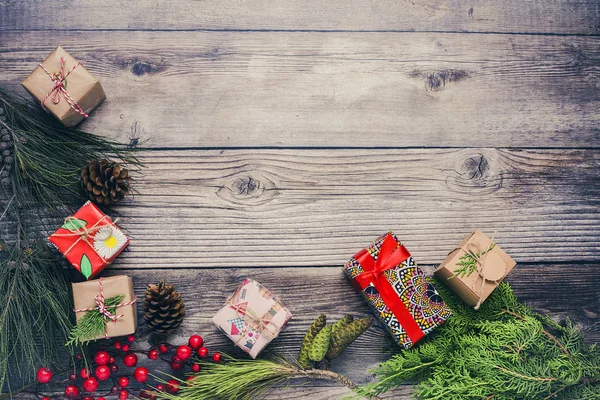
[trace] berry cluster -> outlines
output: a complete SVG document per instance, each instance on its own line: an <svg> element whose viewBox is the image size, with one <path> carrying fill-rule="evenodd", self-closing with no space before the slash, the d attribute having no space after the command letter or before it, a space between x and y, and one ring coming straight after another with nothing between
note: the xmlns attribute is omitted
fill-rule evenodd
<svg viewBox="0 0 600 400"><path fill-rule="evenodd" d="M179 381L174 379L170 380L164 385L160 383L148 384L150 371L146 367L138 366L138 354L144 355L150 360L161 360L169 363L171 369L178 371L188 365L193 372L201 371L201 365L194 361L194 355L201 359L209 358L209 350L204 345L203 338L199 335L192 335L189 339L187 344L178 346L167 343L163 343L155 347L145 350L131 348L137 338L130 334L125 342L115 341L110 350L106 349L98 350L94 356L94 365L90 369L81 368L79 372L79 378L74 374L69 375L67 379L58 381L54 380L54 373L50 368L42 367L37 372L37 380L38 384L66 383L63 394L56 396L48 396L35 392L41 400L49 400L53 397L63 397L68 399L95 400L106 400L106 397L112 397L121 400L127 400L132 393L130 383L133 380L148 387L141 390L137 396L138 398L156 399L155 391L165 391L175 395L179 390ZM100 382L108 380L112 379L113 385L112 389L103 395L98 393ZM120 359L124 367L129 369L126 374L118 374L119 368L116 362ZM221 362L221 353L214 352L211 356L213 362ZM80 377L81 385L75 383ZM168 353L174 353L172 357L168 358ZM78 354L77 359L82 360L82 356Z"/></svg>

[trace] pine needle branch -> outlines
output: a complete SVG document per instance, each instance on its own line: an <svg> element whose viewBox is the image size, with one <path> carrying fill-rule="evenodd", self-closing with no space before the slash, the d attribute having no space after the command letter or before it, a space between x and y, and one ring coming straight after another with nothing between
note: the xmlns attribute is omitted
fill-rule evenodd
<svg viewBox="0 0 600 400"><path fill-rule="evenodd" d="M64 346L85 345L89 342L94 340L105 332L108 323L104 315L97 310L90 310L84 315L71 330L68 341ZM105 299L105 306L110 313L115 314L118 306L121 303L125 296L123 295L119 295Z"/></svg>

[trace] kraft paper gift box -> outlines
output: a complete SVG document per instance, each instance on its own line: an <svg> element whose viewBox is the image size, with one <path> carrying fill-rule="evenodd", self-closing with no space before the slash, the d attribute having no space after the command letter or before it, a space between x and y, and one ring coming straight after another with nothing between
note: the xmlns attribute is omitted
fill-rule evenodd
<svg viewBox="0 0 600 400"><path fill-rule="evenodd" d="M59 120L64 126L71 127L77 125L100 104L104 101L106 97L100 82L89 73L85 67L59 46L22 82L22 86L36 99L40 102L43 108Z"/></svg>
<svg viewBox="0 0 600 400"><path fill-rule="evenodd" d="M345 273L357 290L361 292L375 315L386 328L398 344L405 349L412 347L420 340L449 318L453 314L435 288L424 275L406 248L401 244L393 233L389 232L378 239L371 245L357 253L344 267Z"/></svg>
<svg viewBox="0 0 600 400"><path fill-rule="evenodd" d="M466 303L477 309L515 266L516 262L496 244L492 245L492 240L480 231L476 231L466 236L456 249L452 251L434 272L435 276L442 281ZM465 261L472 260L475 255L475 269L470 273L456 273L459 268L464 268Z"/></svg>
<svg viewBox="0 0 600 400"><path fill-rule="evenodd" d="M254 358L277 336L291 318L292 314L279 299L257 281L250 279L246 279L213 318L213 323L239 347Z"/></svg>
<svg viewBox="0 0 600 400"><path fill-rule="evenodd" d="M137 326L137 310L132 280L129 276L120 275L120 276L109 277L72 284L73 295L77 321L79 321L90 311L78 311L97 307L96 301L96 297L100 295L102 290L102 295L105 300L118 295L124 295L122 302L122 306L116 308L114 313L117 317L115 322L108 320L105 333L93 338L87 338L90 340L108 337L115 337L133 334L136 330ZM102 289L100 286L101 281Z"/></svg>
<svg viewBox="0 0 600 400"><path fill-rule="evenodd" d="M88 279L93 278L117 257L129 243L129 238L115 225L113 221L91 202L87 201L74 215L66 218L62 226L49 237L49 241L63 254L72 265Z"/></svg>

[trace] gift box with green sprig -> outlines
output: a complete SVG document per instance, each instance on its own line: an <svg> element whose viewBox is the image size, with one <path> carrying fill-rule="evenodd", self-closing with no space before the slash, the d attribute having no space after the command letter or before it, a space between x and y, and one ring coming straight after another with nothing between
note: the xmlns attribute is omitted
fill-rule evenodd
<svg viewBox="0 0 600 400"><path fill-rule="evenodd" d="M132 279L127 276L114 276L72 284L74 304L74 310L76 314L77 323L71 331L67 345L74 345L84 344L92 340L133 334L137 327L136 299L133 289Z"/></svg>
<svg viewBox="0 0 600 400"><path fill-rule="evenodd" d="M88 279L93 278L107 265L129 244L129 240L108 216L103 213L92 203L88 201L72 216L66 218L63 224L49 239L55 246L67 259L70 263Z"/></svg>
<svg viewBox="0 0 600 400"><path fill-rule="evenodd" d="M451 252L435 271L435 276L447 285L466 303L478 309L485 300L515 266L516 262L507 254L491 239L477 229L476 231L466 236L457 248Z"/></svg>

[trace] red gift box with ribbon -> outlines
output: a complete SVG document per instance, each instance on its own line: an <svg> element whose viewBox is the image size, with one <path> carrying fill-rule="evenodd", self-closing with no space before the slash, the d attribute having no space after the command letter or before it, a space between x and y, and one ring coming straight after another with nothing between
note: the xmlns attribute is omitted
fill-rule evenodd
<svg viewBox="0 0 600 400"><path fill-rule="evenodd" d="M377 318L382 322L398 344L404 348L410 348L425 336L450 317L452 313L435 288L424 275L406 248L401 244L393 233L389 232L381 237L370 246L360 251L345 265L344 270L346 274L355 286L363 295L369 304Z"/></svg>
<svg viewBox="0 0 600 400"><path fill-rule="evenodd" d="M65 218L63 225L49 237L50 242L64 255L70 263L88 279L92 278L104 269L129 243L129 239L115 224L110 217L101 212L97 206L88 201L73 215Z"/></svg>

